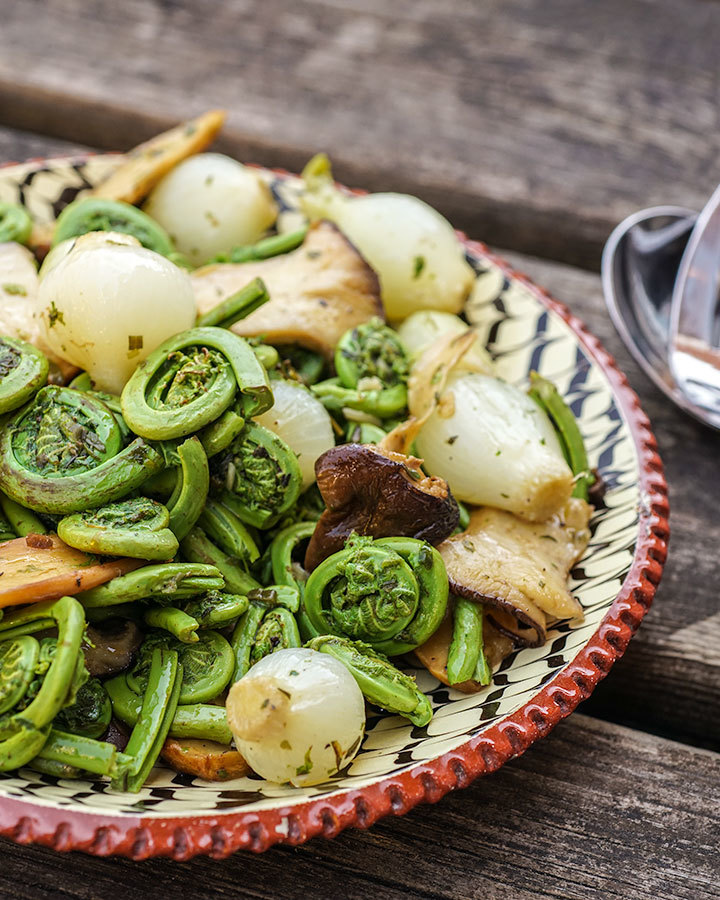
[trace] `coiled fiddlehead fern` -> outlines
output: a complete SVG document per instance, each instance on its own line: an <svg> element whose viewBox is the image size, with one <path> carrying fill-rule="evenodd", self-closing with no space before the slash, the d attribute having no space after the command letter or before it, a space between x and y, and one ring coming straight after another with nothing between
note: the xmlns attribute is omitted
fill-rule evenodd
<svg viewBox="0 0 720 900"><path fill-rule="evenodd" d="M0 436L0 486L11 499L38 512L57 514L70 514L112 503L138 487L152 474L164 467L163 457L140 437L123 448L121 432L115 417L105 404L93 397L71 389L48 385L39 391L33 401L13 415Z"/></svg>
<svg viewBox="0 0 720 900"><path fill-rule="evenodd" d="M42 352L33 346L23 341L3 336L0 340L0 414L11 412L24 404L48 381L49 362Z"/></svg>
<svg viewBox="0 0 720 900"><path fill-rule="evenodd" d="M299 594L297 588L279 585L253 591L248 594L249 607L238 623L232 636L231 644L234 655L234 681L239 680L258 661L276 650L302 646L298 627L294 615L299 610Z"/></svg>
<svg viewBox="0 0 720 900"><path fill-rule="evenodd" d="M448 596L448 579L440 553L425 542L410 538L387 538L376 540L366 537L352 536L343 550L328 557L312 572L305 586L304 610L316 635L334 634L366 642L382 654L393 656L408 652L423 643L438 627L445 613Z"/></svg>
<svg viewBox="0 0 720 900"><path fill-rule="evenodd" d="M52 243L53 247L65 240L91 232L101 231L128 234L136 238L143 246L164 256L171 256L176 251L169 236L161 226L140 209L124 202L97 198L85 198L73 202L64 208L58 217L53 235Z"/></svg>
<svg viewBox="0 0 720 900"><path fill-rule="evenodd" d="M217 631L203 631L197 643L183 643L169 635L157 632L148 634L140 648L136 663L127 676L128 687L140 695L146 690L154 651L158 648L175 651L182 666L183 678L178 702L183 705L201 703L216 698L229 684L234 668L234 655L228 642Z"/></svg>
<svg viewBox="0 0 720 900"><path fill-rule="evenodd" d="M138 366L123 390L122 408L125 419L135 433L152 440L165 440L190 435L217 419L234 403L237 394L239 407L244 417L256 416L271 407L273 400L266 373L247 342L225 329L212 327L191 329L165 341Z"/></svg>
<svg viewBox="0 0 720 900"><path fill-rule="evenodd" d="M152 600L157 603L172 604L179 600L184 600L212 590L222 590L226 583L215 566L193 563L166 563L146 566L117 577L106 583L78 594L78 598L86 608L104 607L144 600Z"/></svg>
<svg viewBox="0 0 720 900"><path fill-rule="evenodd" d="M400 413L407 405L407 385L409 365L404 349L396 333L379 318L374 318L348 331L341 337L336 347L334 359L337 377L314 385L312 389L323 403L330 409L339 410L345 407L367 413L383 419L392 417Z"/></svg>
<svg viewBox="0 0 720 900"><path fill-rule="evenodd" d="M241 433L224 452L213 458L211 465L211 490L219 496L224 506L246 523L258 528L269 528L295 503L299 496L302 485L302 477L296 455L283 440L268 429L254 422L248 422Z"/></svg>
<svg viewBox="0 0 720 900"><path fill-rule="evenodd" d="M70 546L91 553L133 557L148 560L167 560L172 558L178 550L178 541L169 527L170 515L166 507L150 499L140 497L123 501L83 513L76 513L61 520L58 524L57 531L60 538Z"/></svg>
<svg viewBox="0 0 720 900"><path fill-rule="evenodd" d="M367 700L385 710L399 714L418 726L427 725L432 717L432 707L428 698L418 688L414 678L400 671L384 656L365 643L333 635L321 635L310 640L306 645L310 648L333 656L342 662L352 674Z"/></svg>
<svg viewBox="0 0 720 900"><path fill-rule="evenodd" d="M57 601L37 603L29 607L11 612L0 623L0 642L13 644L4 651L0 682L11 682L4 692L5 713L0 724L0 771L7 771L22 766L38 754L48 737L50 724L67 702L77 677L78 661L83 659L80 650L85 623L82 607L74 598L64 597ZM57 627L58 634L41 684L32 687L40 657L40 646L36 650L29 641L24 641L18 649L15 641L49 625ZM35 694L26 706L22 701L28 691ZM15 664L6 669L5 662ZM17 696L21 684L22 694Z"/></svg>
<svg viewBox="0 0 720 900"><path fill-rule="evenodd" d="M61 710L53 723L59 730L86 737L98 738L106 732L112 717L112 706L109 695L101 681L97 678L91 678L79 688L73 704Z"/></svg>

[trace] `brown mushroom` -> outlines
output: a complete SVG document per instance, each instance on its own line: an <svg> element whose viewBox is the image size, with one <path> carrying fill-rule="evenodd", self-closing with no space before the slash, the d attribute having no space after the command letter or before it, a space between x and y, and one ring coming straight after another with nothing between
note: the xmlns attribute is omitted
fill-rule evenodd
<svg viewBox="0 0 720 900"><path fill-rule="evenodd" d="M310 228L303 244L295 251L265 260L235 264L230 263L214 264L197 269L191 276L199 315L204 314L258 277L264 281L270 296L270 301L231 327L234 332L245 337L262 335L271 344L298 344L332 358L336 344L346 331L376 316L384 317L378 277L357 250L334 225L321 220Z"/></svg>
<svg viewBox="0 0 720 900"><path fill-rule="evenodd" d="M425 475L421 468L421 460L368 445L344 444L330 449L317 460L315 467L318 487L327 507L321 516L308 545L305 558L305 568L312 570L326 557L341 549L349 536L353 533L375 537L404 536L418 538L434 544L440 542L457 527L459 516L457 505L444 479Z"/></svg>
<svg viewBox="0 0 720 900"><path fill-rule="evenodd" d="M473 511L467 529L446 539L438 548L446 565L451 593L489 606L487 615L497 629L512 637L518 645L538 646L545 642L548 619L583 618L582 607L568 590L567 577L572 566L585 550L590 536L588 525L592 508L580 498L571 498L562 512L543 523L528 523L508 512L487 507Z"/></svg>
<svg viewBox="0 0 720 900"><path fill-rule="evenodd" d="M196 776L207 780L220 781L241 777L248 774L251 770L248 764L238 751L222 744L208 740L167 738L161 751L162 758L172 766L176 771Z"/></svg>
<svg viewBox="0 0 720 900"><path fill-rule="evenodd" d="M449 606L448 610L439 628L424 644L416 648L414 653L425 668L442 683L450 686L447 673L447 660L453 633L452 614ZM489 666L492 671L514 648L513 640L496 629L486 614L483 623L483 650ZM464 682L452 685L453 688L465 693L473 693L483 690L485 686L470 679Z"/></svg>
<svg viewBox="0 0 720 900"><path fill-rule="evenodd" d="M88 625L82 647L87 669L92 676L107 676L116 674L128 668L131 664L135 654L142 641L142 633L134 621L115 618L95 625Z"/></svg>

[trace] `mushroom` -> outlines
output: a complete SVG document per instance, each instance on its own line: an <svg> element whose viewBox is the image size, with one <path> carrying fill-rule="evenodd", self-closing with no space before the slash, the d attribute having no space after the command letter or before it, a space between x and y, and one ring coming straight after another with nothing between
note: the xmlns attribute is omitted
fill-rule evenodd
<svg viewBox="0 0 720 900"><path fill-rule="evenodd" d="M321 353L328 359L332 359L336 344L346 331L376 316L384 317L377 276L357 250L335 226L325 220L312 225L302 245L295 251L268 259L244 263L218 263L203 267L190 274L199 315L206 313L258 277L263 280L270 295L270 301L233 325L231 330L244 337L262 335L270 344L297 344Z"/></svg>
<svg viewBox="0 0 720 900"><path fill-rule="evenodd" d="M467 529L446 539L438 548L446 565L451 593L486 605L488 618L497 629L513 638L517 645L538 646L545 642L548 619L583 618L582 608L567 588L567 577L572 566L585 550L590 536L588 525L592 507L580 498L571 498L562 511L543 523L527 522L506 511L485 507L472 511Z"/></svg>
<svg viewBox="0 0 720 900"><path fill-rule="evenodd" d="M436 544L451 534L458 524L459 514L457 504L444 480L425 475L421 468L421 460L370 445L344 444L330 449L317 460L315 468L318 487L327 507L319 519L306 551L305 568L312 571L323 559L342 548L351 533L379 538L394 536L412 537Z"/></svg>
<svg viewBox="0 0 720 900"><path fill-rule="evenodd" d="M221 781L246 776L251 770L245 759L237 750L211 740L167 738L162 748L161 755L176 771L213 781Z"/></svg>
<svg viewBox="0 0 720 900"><path fill-rule="evenodd" d="M448 610L440 626L425 643L415 649L415 655L431 674L444 684L465 693L474 693L487 687L474 680L470 680L450 685L447 670L448 653L453 636L453 624L451 606L448 606ZM483 650L491 671L513 650L514 644L512 639L495 628L486 613L483 624Z"/></svg>
<svg viewBox="0 0 720 900"><path fill-rule="evenodd" d="M107 676L117 674L130 666L143 638L142 633L134 621L115 618L97 625L88 625L82 648L87 669L92 676Z"/></svg>

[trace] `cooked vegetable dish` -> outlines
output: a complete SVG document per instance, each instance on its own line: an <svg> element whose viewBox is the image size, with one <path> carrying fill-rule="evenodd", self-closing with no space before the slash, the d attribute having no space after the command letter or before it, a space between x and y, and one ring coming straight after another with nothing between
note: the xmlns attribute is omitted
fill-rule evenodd
<svg viewBox="0 0 720 900"><path fill-rule="evenodd" d="M498 379L477 332L460 315L476 276L453 229L441 215L414 197L390 193L354 196L335 186L326 156L313 157L302 174L301 206L307 220L283 229L276 201L257 170L205 150L223 122L215 110L131 150L105 181L67 204L53 224L36 223L21 206L0 206L0 772L25 766L59 777L107 776L117 790L138 792L160 758L178 771L216 781L248 774L298 786L322 783L348 766L363 742L367 705L424 728L434 707L411 673L422 665L439 681L462 692L486 691L499 664L516 649L542 645L552 624L583 617L567 578L589 541L591 471L576 419L554 386L535 372L524 389Z"/></svg>

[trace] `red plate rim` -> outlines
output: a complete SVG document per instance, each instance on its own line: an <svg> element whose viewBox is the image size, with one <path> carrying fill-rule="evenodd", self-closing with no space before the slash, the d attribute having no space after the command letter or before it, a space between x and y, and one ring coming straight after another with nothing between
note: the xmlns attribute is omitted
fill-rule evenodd
<svg viewBox="0 0 720 900"><path fill-rule="evenodd" d="M630 429L638 456L640 505L637 540L633 562L616 599L583 649L519 710L453 750L441 756L365 787L314 799L300 805L253 811L165 818L106 814L35 805L31 801L5 797L0 805L0 834L22 844L36 843L59 851L80 850L97 856L122 855L137 860L161 855L183 861L202 854L221 859L240 849L261 852L278 843L298 845L319 834L329 839L348 827L367 828L386 815L402 815L421 802L435 803L450 791L467 786L478 777L495 771L509 760L522 754L588 697L621 655L652 603L666 561L669 534L667 485L654 434L637 396L601 342L565 306L484 245L457 233L467 248L494 262L508 277L520 282L546 307L559 315L577 336L584 349L605 374ZM51 157L81 161L95 154L88 153ZM34 158L27 163L44 164L48 159ZM277 175L290 175L284 170L272 169ZM0 168L18 164L5 162Z"/></svg>

